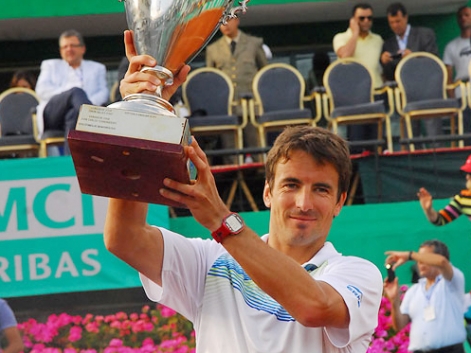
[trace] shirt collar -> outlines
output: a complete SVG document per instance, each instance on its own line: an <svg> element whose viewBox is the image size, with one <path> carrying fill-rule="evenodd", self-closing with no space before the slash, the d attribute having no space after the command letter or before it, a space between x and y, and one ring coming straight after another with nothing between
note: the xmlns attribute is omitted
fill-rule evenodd
<svg viewBox="0 0 471 353"><path fill-rule="evenodd" d="M301 266L305 267L308 264L313 264L317 266L319 266L326 261L331 259L335 257L343 255L336 250L331 242L325 242L323 247L308 261ZM267 243L269 235L266 234L260 238L262 239L265 243Z"/></svg>
<svg viewBox="0 0 471 353"><path fill-rule="evenodd" d="M407 41L411 28L411 26L409 23L406 28L406 30L402 39L400 36L396 35L396 39L399 41Z"/></svg>
<svg viewBox="0 0 471 353"><path fill-rule="evenodd" d="M367 37L366 35L363 39L360 35L358 38L363 40L371 36L372 32L370 30L367 35ZM351 29L349 27L347 30L347 33L351 36L353 34Z"/></svg>
<svg viewBox="0 0 471 353"><path fill-rule="evenodd" d="M231 38L227 36L224 36L225 39L228 44L229 44L233 41L235 41L237 44L240 38L241 32L239 29L237 35L235 38Z"/></svg>

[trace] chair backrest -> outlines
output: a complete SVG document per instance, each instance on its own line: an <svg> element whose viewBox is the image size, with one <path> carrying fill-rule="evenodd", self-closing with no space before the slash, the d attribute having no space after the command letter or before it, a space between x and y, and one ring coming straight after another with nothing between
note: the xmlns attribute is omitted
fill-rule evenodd
<svg viewBox="0 0 471 353"><path fill-rule="evenodd" d="M234 98L234 88L231 79L222 71L214 68L204 67L195 70L189 74L187 79L182 88L183 94L183 100L192 115L196 112L204 112L200 115L232 115L232 102Z"/></svg>
<svg viewBox="0 0 471 353"><path fill-rule="evenodd" d="M425 52L416 52L408 55L399 62L395 72L395 78L399 88L403 95L404 100L403 105L413 102L434 99L442 99L446 98L447 71L445 66L439 58L432 54Z"/></svg>
<svg viewBox="0 0 471 353"><path fill-rule="evenodd" d="M255 100L260 104L261 113L292 109L303 109L303 97L305 90L305 80L297 69L290 65L283 63L274 63L266 66L259 70L254 77L252 87Z"/></svg>
<svg viewBox="0 0 471 353"><path fill-rule="evenodd" d="M32 109L38 105L39 100L35 92L30 89L17 87L19 88L12 88L7 90L0 95L0 124L2 136L13 135L33 135Z"/></svg>
<svg viewBox="0 0 471 353"><path fill-rule="evenodd" d="M368 69L361 63L351 58L345 58L343 59L338 59L329 65L323 77L323 83L330 100L331 109L341 107L368 103L373 101L373 86L372 75Z"/></svg>

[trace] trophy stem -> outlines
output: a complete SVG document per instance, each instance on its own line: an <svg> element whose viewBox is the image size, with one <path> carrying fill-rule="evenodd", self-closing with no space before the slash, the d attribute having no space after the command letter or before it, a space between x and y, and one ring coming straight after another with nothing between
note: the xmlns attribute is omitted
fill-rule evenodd
<svg viewBox="0 0 471 353"><path fill-rule="evenodd" d="M157 65L153 67L146 66L141 69L141 72L149 72L153 74L162 81L163 81L164 85L172 85L173 83L173 76L172 72L164 67Z"/></svg>
<svg viewBox="0 0 471 353"><path fill-rule="evenodd" d="M141 93L137 93L126 96L123 99L123 101L132 101L150 106L162 108L172 113L175 113L173 106L166 100L162 98L162 92L163 86L173 84L173 75L171 71L161 66L157 65L153 67L144 66L141 70L141 72L148 72L154 75L160 79L163 84L157 88L155 94Z"/></svg>

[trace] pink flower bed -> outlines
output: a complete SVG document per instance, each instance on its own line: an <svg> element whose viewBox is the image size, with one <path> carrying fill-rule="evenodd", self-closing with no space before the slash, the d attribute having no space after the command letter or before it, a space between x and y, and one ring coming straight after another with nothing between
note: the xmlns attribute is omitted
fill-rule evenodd
<svg viewBox="0 0 471 353"><path fill-rule="evenodd" d="M195 353L195 335L191 323L182 316L171 309L162 305L157 305L152 311L149 306L143 306L141 313L128 314L121 312L106 316L88 314L84 316L72 316L65 313L51 315L44 324L31 319L18 324L25 343L25 353L151 353L156 352ZM390 304L387 299L383 298L381 303L378 326L375 331L367 353L406 353L409 340L409 325L398 333L392 328ZM408 288L402 287L403 292Z"/></svg>
<svg viewBox="0 0 471 353"><path fill-rule="evenodd" d="M409 342L410 323L399 332L395 331L392 324L391 311L391 304L387 298L383 297L381 303L378 316L378 324L373 335L371 343L367 353L381 353L385 352L390 353L408 353L407 349ZM402 298L407 288L407 286L402 286L401 288Z"/></svg>
<svg viewBox="0 0 471 353"><path fill-rule="evenodd" d="M157 305L152 311L149 306L144 306L141 313L128 314L121 312L106 316L88 314L84 316L72 316L65 313L49 316L46 323L40 323L32 318L18 325L25 343L25 352L38 353L143 353L162 352L195 353L195 339L192 324L174 311L161 305Z"/></svg>

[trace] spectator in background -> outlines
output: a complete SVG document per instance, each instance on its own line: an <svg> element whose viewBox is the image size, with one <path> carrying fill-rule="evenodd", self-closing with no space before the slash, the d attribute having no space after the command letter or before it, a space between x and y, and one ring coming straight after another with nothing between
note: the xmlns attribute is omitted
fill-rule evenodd
<svg viewBox="0 0 471 353"><path fill-rule="evenodd" d="M383 83L381 74L382 70L379 61L383 43L382 37L372 32L371 29L373 22L373 10L371 5L366 3L357 3L352 10L352 17L350 18L349 27L346 32L336 34L333 39L333 47L335 52L339 58L352 58L363 64L373 75L373 84L375 88L381 87ZM377 139L378 132L376 124L362 124L358 125L349 125L347 128L347 140L354 141L370 140ZM364 148L352 148L351 153L361 153Z"/></svg>
<svg viewBox="0 0 471 353"><path fill-rule="evenodd" d="M26 70L18 70L16 71L15 71L10 82L10 88L16 87L20 87L27 88L33 90L35 90L37 81L37 77L32 71Z"/></svg>
<svg viewBox="0 0 471 353"><path fill-rule="evenodd" d="M64 130L64 136L67 138L68 131L75 128L78 117L80 106L84 104L104 105L109 99L106 77L106 68L103 64L93 61L83 59L86 49L82 35L74 30L69 30L62 33L59 38L59 47L61 59L50 59L42 62L36 90L40 100L37 111L38 123L41 132L44 129ZM64 148L64 155L69 155L70 151L66 140Z"/></svg>
<svg viewBox="0 0 471 353"><path fill-rule="evenodd" d="M206 61L206 66L219 69L226 73L232 80L234 87L235 94L234 99L238 104L242 96L252 95L252 82L255 75L260 69L268 63L266 52L263 47L263 39L248 35L239 29L240 22L239 18L235 18L228 21L227 24L220 26L220 31L223 35L220 39L209 45L206 49L205 57ZM256 128L251 124L247 124L244 130L245 146L252 147L258 146L258 140ZM233 137L229 134L222 134L222 148L227 149L235 148ZM242 110L240 104L236 107L236 114L242 115ZM226 158L226 163L234 163L236 158Z"/></svg>
<svg viewBox="0 0 471 353"><path fill-rule="evenodd" d="M468 69L471 59L471 8L468 6L461 6L457 12L457 22L460 29L460 35L448 43L445 48L443 59L443 61L447 68L448 74L448 83L450 84L454 81L460 80L465 81L469 81L469 73ZM471 132L471 110L467 104L463 114L463 123L465 132ZM450 97L461 98L461 91L459 87L455 91L451 90L448 93ZM467 145L471 144L470 140L465 140L465 144Z"/></svg>
<svg viewBox="0 0 471 353"><path fill-rule="evenodd" d="M451 222L463 214L471 218L471 154L467 159L465 163L460 169L466 175L466 188L456 195L446 207L437 212L432 205L432 195L424 188L421 187L417 195L424 212L428 220L434 225L441 226Z"/></svg>
<svg viewBox="0 0 471 353"><path fill-rule="evenodd" d="M397 2L389 5L387 9L387 17L389 25L394 35L386 40L383 45L381 57L381 64L383 68L384 81L395 81L395 70L401 58L405 57L412 52L425 51L438 56L438 49L435 34L432 29L421 27L412 27L408 22L408 16L406 8L402 3ZM417 137L422 136L421 125L424 124L427 136L436 136L442 134L442 122L440 118L435 119L415 120L412 121L413 135ZM438 148L438 142L433 145Z"/></svg>
<svg viewBox="0 0 471 353"><path fill-rule="evenodd" d="M384 281L384 291L391 304L391 313L394 329L398 331L405 327L410 321L411 325L408 350L415 353L429 352L436 353L465 353L463 343L466 338L466 334L463 317L464 311L464 299L465 281L463 273L451 264L449 250L443 242L436 240L429 240L421 244L418 252L410 251L387 251L386 264L392 264L394 270L408 261L417 261L420 278L418 283L413 285L407 290L401 303L397 276L392 282Z"/></svg>
<svg viewBox="0 0 471 353"><path fill-rule="evenodd" d="M17 326L17 322L14 314L7 302L3 299L0 298L0 352L5 353L18 353L24 350L24 346L20 332Z"/></svg>

